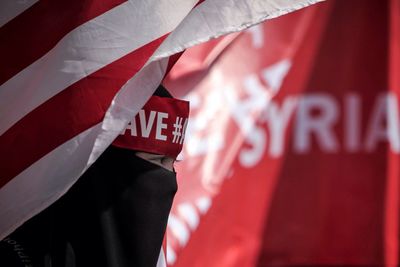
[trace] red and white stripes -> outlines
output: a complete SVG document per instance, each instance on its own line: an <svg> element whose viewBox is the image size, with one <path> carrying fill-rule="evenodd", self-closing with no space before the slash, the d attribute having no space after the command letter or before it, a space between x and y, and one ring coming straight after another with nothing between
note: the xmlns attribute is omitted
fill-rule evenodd
<svg viewBox="0 0 400 267"><path fill-rule="evenodd" d="M318 1L293 1L285 0L253 1L251 6L243 1L221 1L208 0L203 2L194 0L132 1L113 0L101 1L84 0L68 1L15 1L5 0L0 3L0 57L2 61L0 72L0 152L0 239L11 233L14 229L58 199L99 156L149 98L164 76L168 65L168 56L183 50L187 47L226 33L242 29L267 18L276 16Z"/></svg>
<svg viewBox="0 0 400 267"><path fill-rule="evenodd" d="M59 198L76 180L88 166L89 158L95 142L101 132L101 123L114 97L121 87L141 69L165 38L179 23L196 4L196 1L148 1L144 2L132 1L95 1L44 1L38 2L4 25L0 30L3 65L0 77L0 145L2 152L0 156L0 199L2 199L0 210L1 217L0 228L2 238L23 222ZM135 95L133 108L139 109L147 99L141 88L137 87L139 94ZM160 82L165 73L158 73L156 80ZM148 90L150 96L156 86Z"/></svg>

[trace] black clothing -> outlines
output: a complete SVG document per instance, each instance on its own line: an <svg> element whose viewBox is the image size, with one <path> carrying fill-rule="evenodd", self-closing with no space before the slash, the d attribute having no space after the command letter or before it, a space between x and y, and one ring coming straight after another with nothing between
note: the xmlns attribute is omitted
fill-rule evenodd
<svg viewBox="0 0 400 267"><path fill-rule="evenodd" d="M65 195L48 208L27 222L0 243L0 266L9 267L25 266L44 267L87 267L92 266L123 267L127 266L150 267L156 265L167 223L168 216L177 187L175 173L158 166L135 156L135 151L118 148L110 146L101 156Z"/></svg>

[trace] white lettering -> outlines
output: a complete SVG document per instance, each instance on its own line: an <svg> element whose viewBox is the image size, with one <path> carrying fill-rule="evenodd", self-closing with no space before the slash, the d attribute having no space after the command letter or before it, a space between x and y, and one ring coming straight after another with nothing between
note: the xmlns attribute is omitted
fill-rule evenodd
<svg viewBox="0 0 400 267"><path fill-rule="evenodd" d="M180 142L180 144L183 144L185 137L187 127L188 123L188 118L186 118L183 126L182 134Z"/></svg>
<svg viewBox="0 0 400 267"><path fill-rule="evenodd" d="M282 109L280 111L278 106L275 102L271 101L266 110L266 119L270 134L269 151L271 156L278 157L282 155L284 147L285 134L290 118L293 113L297 103L297 98L293 97L289 97L284 101Z"/></svg>
<svg viewBox="0 0 400 267"><path fill-rule="evenodd" d="M167 250L166 248L167 254L166 252L167 261L168 265L173 265L175 262L177 258L176 252L173 249L169 244L168 240L167 242Z"/></svg>
<svg viewBox="0 0 400 267"><path fill-rule="evenodd" d="M179 214L187 223L192 231L194 231L197 227L199 223L200 219L200 217L195 208L192 204L188 203L181 203L183 204L179 204L177 209L178 209Z"/></svg>
<svg viewBox="0 0 400 267"><path fill-rule="evenodd" d="M262 47L264 43L264 36L263 27L259 24L249 28L248 31L251 35L251 38L253 47L257 49Z"/></svg>
<svg viewBox="0 0 400 267"><path fill-rule="evenodd" d="M168 227L171 231L178 241L180 246L184 247L189 239L190 235L189 229L186 226L181 220L172 213L169 215L168 222Z"/></svg>
<svg viewBox="0 0 400 267"><path fill-rule="evenodd" d="M345 149L349 152L356 152L360 150L360 139L361 135L360 131L361 127L361 101L360 96L356 94L351 93L345 96L344 111L345 116L344 119L344 145Z"/></svg>
<svg viewBox="0 0 400 267"><path fill-rule="evenodd" d="M387 95L380 95L376 101L375 104L368 127L365 143L365 148L367 152L372 152L376 147L379 141L388 141L387 130L385 126L387 117Z"/></svg>
<svg viewBox="0 0 400 267"><path fill-rule="evenodd" d="M160 112L158 112L157 115L157 122L156 135L156 139L160 140L165 141L167 140L167 136L162 134L162 130L167 128L167 124L163 123L163 119L169 118L168 117L168 113Z"/></svg>
<svg viewBox="0 0 400 267"><path fill-rule="evenodd" d="M294 149L299 153L305 153L311 150L311 135L313 132L322 150L326 152L334 152L338 150L338 143L332 129L334 124L337 120L338 116L338 111L337 104L332 97L324 94L314 94L312 95L300 97L295 127ZM313 116L312 111L317 111L319 112L317 116Z"/></svg>
<svg viewBox="0 0 400 267"><path fill-rule="evenodd" d="M379 96L374 107L370 122L368 126L367 134L365 142L365 148L367 152L371 152L376 149L378 142L383 141L389 141L392 149L395 153L400 151L400 139L399 141L400 134L399 123L398 106L398 102L396 96L392 94L384 94Z"/></svg>
<svg viewBox="0 0 400 267"><path fill-rule="evenodd" d="M195 205L196 203L196 206L199 210L202 215L206 214L210 207L211 207L212 203L212 198L211 198L207 196L204 196L197 199Z"/></svg>
<svg viewBox="0 0 400 267"><path fill-rule="evenodd" d="M136 121L136 117L130 122L129 122L127 126L121 134L124 135L126 131L126 130L130 130L131 137L132 136L137 136Z"/></svg>
<svg viewBox="0 0 400 267"><path fill-rule="evenodd" d="M271 93L261 84L257 75L249 75L244 80L244 89L248 96L244 99L239 99L239 98L234 91L225 92L229 105L232 116L238 126L245 137L247 143L251 144L250 148L243 147L239 155L239 159L242 165L246 167L251 167L258 163L264 153L266 140L266 136L263 127L257 126L254 117L264 109L268 104L271 98Z"/></svg>
<svg viewBox="0 0 400 267"><path fill-rule="evenodd" d="M221 116L222 106L220 105L223 101L220 88L215 88L215 90L211 90L210 93L206 97L203 104L202 99L197 93L191 93L189 96L189 100L191 104L191 111L195 110L201 107L201 111L198 111L196 117L191 117L187 124L187 128L185 132L187 140L185 149L189 156L196 156L203 155L220 150L224 145L223 133L219 129L219 125L214 118L217 116Z"/></svg>
<svg viewBox="0 0 400 267"><path fill-rule="evenodd" d="M144 110L140 110L139 113L139 117L141 129L142 137L148 138L150 134L151 129L153 125L156 114L156 112L151 110L148 123L146 125L146 117L145 112Z"/></svg>
<svg viewBox="0 0 400 267"><path fill-rule="evenodd" d="M287 59L278 62L262 70L261 74L266 83L270 86L270 89L274 92L272 93L277 93L281 87L283 81L291 66L291 61Z"/></svg>
<svg viewBox="0 0 400 267"><path fill-rule="evenodd" d="M245 101L244 103L240 103L239 107L240 106L244 104L248 105L247 109L249 109L253 106L255 105L259 107L266 102L266 96L270 99L270 93L268 92L268 88L261 83L261 81L256 74L252 74L247 76L246 76L244 80L243 81L244 88L246 93L248 93L250 97L249 98L253 101Z"/></svg>
<svg viewBox="0 0 400 267"><path fill-rule="evenodd" d="M184 247L187 243L190 238L191 232L190 230L194 231L198 226L201 216L207 213L212 203L211 197L207 195L204 195L194 201L196 202L188 202L182 203L177 206L178 216L172 212L170 213L167 226L169 231L166 235L170 236L170 234L174 237L173 239L177 240L180 247ZM176 261L176 256L175 252L169 243L171 239L167 239L167 259L168 263L172 264Z"/></svg>
<svg viewBox="0 0 400 267"><path fill-rule="evenodd" d="M246 167L251 167L258 163L261 158L262 158L265 148L265 144L266 140L265 133L263 129L259 127L253 127L251 130L251 135L247 135L246 141L250 143L251 147L252 148L246 148L244 147L241 151L239 155L239 159L242 165Z"/></svg>

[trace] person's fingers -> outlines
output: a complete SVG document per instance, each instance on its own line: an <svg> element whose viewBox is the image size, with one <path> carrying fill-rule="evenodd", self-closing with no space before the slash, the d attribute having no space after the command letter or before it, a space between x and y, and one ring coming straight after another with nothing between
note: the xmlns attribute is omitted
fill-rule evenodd
<svg viewBox="0 0 400 267"><path fill-rule="evenodd" d="M137 156L152 163L160 166L170 171L174 171L174 165L175 159L167 156L163 155L154 154L146 152L136 152L136 156Z"/></svg>

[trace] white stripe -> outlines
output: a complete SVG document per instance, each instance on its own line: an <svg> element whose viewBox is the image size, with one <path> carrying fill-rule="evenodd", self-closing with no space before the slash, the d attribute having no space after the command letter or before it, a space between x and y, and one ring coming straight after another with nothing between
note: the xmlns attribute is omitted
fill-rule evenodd
<svg viewBox="0 0 400 267"><path fill-rule="evenodd" d="M176 260L176 256L177 256L175 251L173 249L168 243L167 241L167 246L166 251L167 261L168 265L172 265L174 264Z"/></svg>
<svg viewBox="0 0 400 267"><path fill-rule="evenodd" d="M197 227L199 223L200 219L200 217L194 206L190 203L189 202L185 202L178 205L178 210L179 216L185 220L185 221L189 226L192 231L194 231Z"/></svg>
<svg viewBox="0 0 400 267"><path fill-rule="evenodd" d="M30 7L37 2L39 1L37 0L1 0L0 3L0 27L1 27L11 20L16 17Z"/></svg>
<svg viewBox="0 0 400 267"><path fill-rule="evenodd" d="M226 0L222 1L206 0L194 9L185 19L167 38L159 48L152 58L154 60L175 54L185 49L231 32L236 32L244 29L268 19L274 18L307 6L325 0L268 0L270 1L262 0L247 1L239 0Z"/></svg>
<svg viewBox="0 0 400 267"><path fill-rule="evenodd" d="M156 89L161 82L165 74L168 64L168 58L165 58L147 65L124 85L114 98L104 118L102 126L102 130L97 139L90 158L89 164L93 163L113 141L144 105Z"/></svg>
<svg viewBox="0 0 400 267"><path fill-rule="evenodd" d="M48 206L65 193L83 172L105 149L119 133L142 106L158 85L162 78L165 70L166 61L149 62L144 69L124 86L121 92L114 99L101 126L97 125L65 143L32 165L0 189L0 239L5 237L25 221ZM120 54L126 47L120 48L112 45L123 44L132 47L126 43L127 39L144 35L148 39L147 31L152 31L155 26L146 19L150 15L154 19L153 12L167 14L176 17L178 12L181 20L184 12L169 1L166 7L158 9L151 7L147 14L141 10L134 10L135 3L131 2L124 12L112 15L107 14L108 21L102 18L96 24L92 21L85 25L85 30L77 30L67 36L68 42L76 41L79 45L71 43L67 46L63 46L67 51L52 52L56 58L28 68L29 74L39 76L24 77L26 83L18 82L19 87L13 88L0 88L0 90L9 90L22 100L17 101L10 96L4 101L4 93L0 91L0 126L4 127L6 122L2 113L25 105L37 94L47 96L34 99L35 104L29 103L30 108L34 107L50 96L44 92L49 89L54 96L54 91L59 91L68 86L71 82L59 77L54 79L51 75L67 75L70 79L74 79L78 76L83 77L93 72L93 68L97 68L102 64L109 64L109 54ZM224 10L215 9L218 1L214 2L207 0L208 9L213 8L213 12L209 13L195 12L190 13L189 19L179 26L178 33L192 37L174 35L156 54L151 60L159 59L186 47L222 34L228 30L233 31L233 27L223 23ZM196 34L198 29L209 23L210 16L221 18L221 25L210 30L206 36ZM122 23L126 28L135 27L121 22L122 19L138 23L142 21L147 22L139 26L140 31L133 36L126 35L130 30L122 31L116 23ZM286 4L290 1L292 6L299 7L306 2L285 0ZM237 24L245 19L241 17L226 22ZM23 116L19 113L12 121L8 121L6 129L15 122L15 118ZM112 33L115 39L106 39L103 43L101 39ZM43 71L49 71L58 65L58 69L50 75ZM156 19L158 25L165 23L164 16L162 20ZM75 62L69 62L70 58L66 58L65 53L73 58ZM230 9L236 9L244 5L230 6ZM65 82L60 86L54 82L60 80ZM237 26L238 31L247 25ZM147 6L148 1L143 1L142 5ZM91 56L79 58L87 53ZM185 24L191 25L191 32ZM46 85L52 79L51 87ZM230 15L235 15L237 11L232 11ZM223 13L217 16L216 10ZM86 38L86 34L91 34L90 38ZM62 65L60 60L67 60ZM79 35L83 40L75 38ZM138 42L130 39L133 44ZM8 112L6 117L13 115ZM30 110L23 110L24 114ZM0 133L5 132L2 127ZM256 5L261 4L255 0ZM103 36L98 37L97 32ZM75 50L70 52L72 46ZM51 67L45 65L50 63Z"/></svg>
<svg viewBox="0 0 400 267"><path fill-rule="evenodd" d="M141 108L157 87L164 76L168 61L165 59L148 65L143 69L124 86L116 99L121 98L118 106L112 105L111 111L103 122L78 135L49 153L14 178L0 189L0 241L24 222L50 205L59 198L76 182L79 177L97 158L110 144L126 125L129 120L124 121L125 117L132 118Z"/></svg>
<svg viewBox="0 0 400 267"><path fill-rule="evenodd" d="M60 197L67 191L83 172L87 166L87 164L93 144L100 130L101 126L100 124L91 128L60 146L36 162L27 169L21 173L0 189L0 240L9 234L25 221L35 215L48 206Z"/></svg>
<svg viewBox="0 0 400 267"><path fill-rule="evenodd" d="M146 67L177 52L199 43L204 42L214 37L234 31L238 31L267 19L276 17L323 0L273 0L267 1L263 0L253 1L251 8L245 1L237 0L215 1L211 0L207 0L193 9L155 52L146 65ZM138 78L135 85L126 86L114 99L106 114L103 126L105 130L96 142L95 148L92 154L91 161L95 160L124 128L131 119L136 113L133 114L130 106L134 104L134 98L130 94L139 88L141 88L144 94L148 97L153 93L158 84L155 84L153 89L148 91L143 89L149 84L149 81ZM156 82L152 79L152 83Z"/></svg>
<svg viewBox="0 0 400 267"><path fill-rule="evenodd" d="M105 66L150 42L168 33L176 27L198 1L191 0L137 1L132 0L124 3L86 23L77 28L68 34L51 50L44 56L0 86L0 135L32 110L69 86Z"/></svg>

